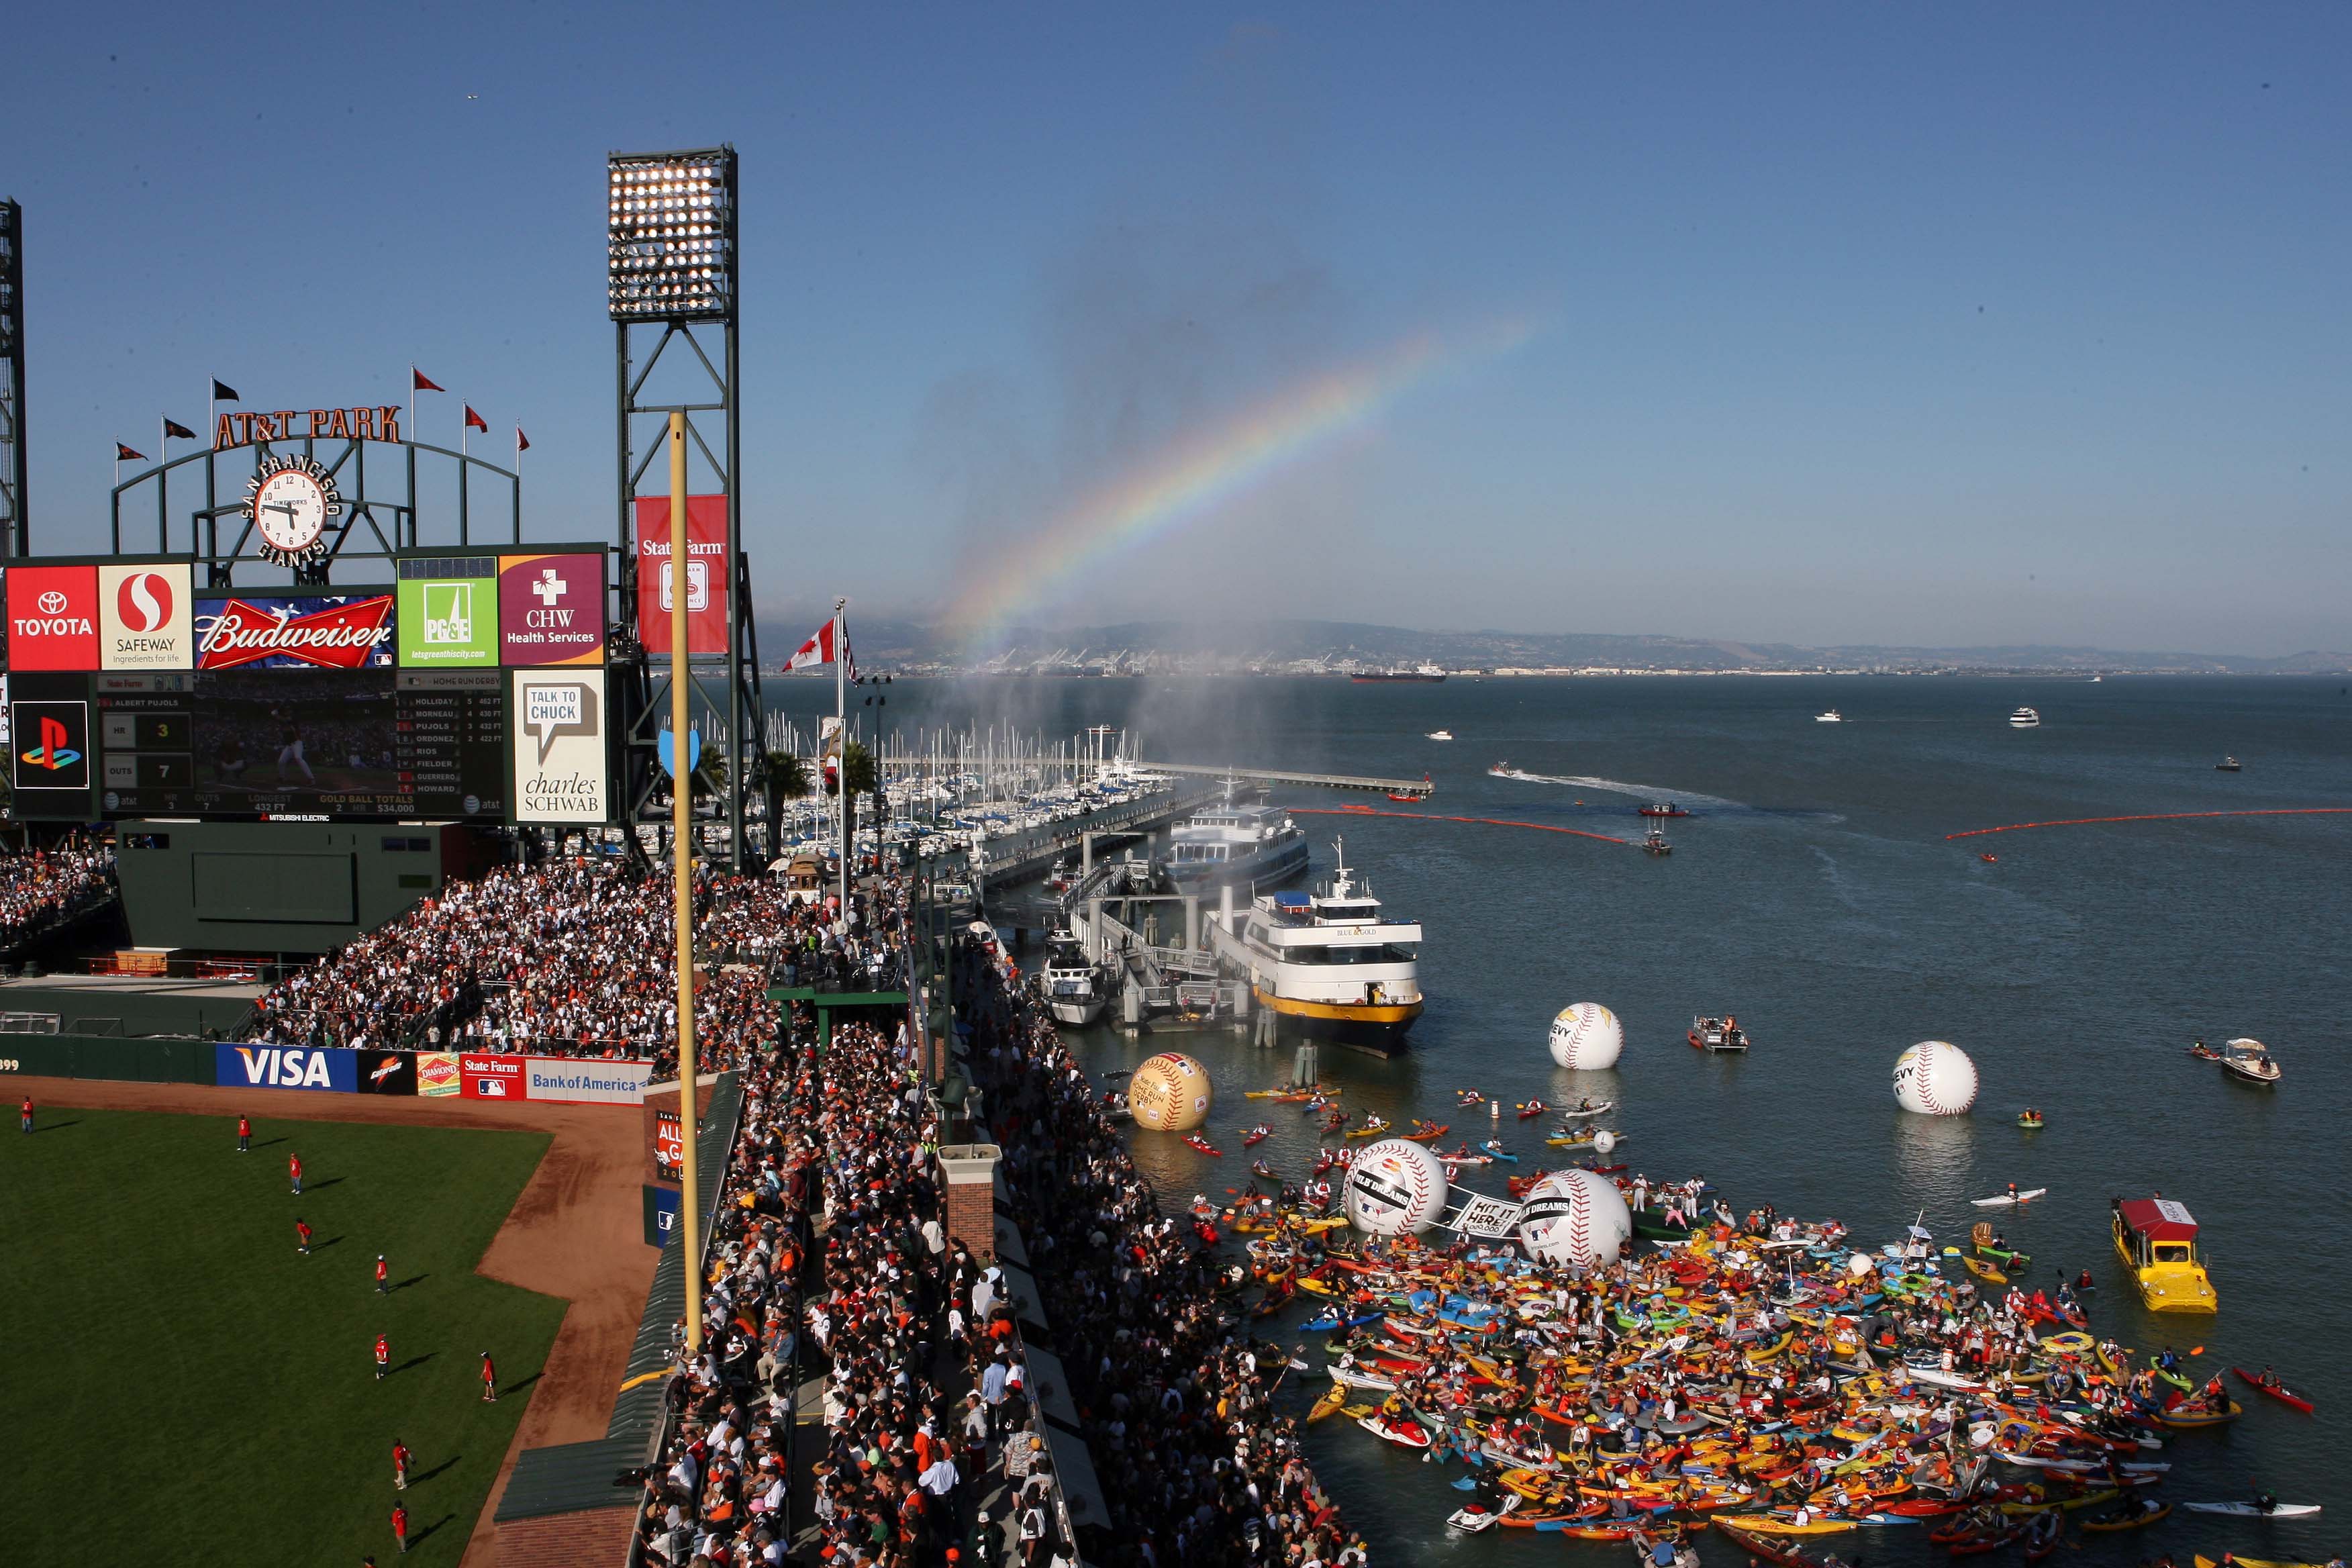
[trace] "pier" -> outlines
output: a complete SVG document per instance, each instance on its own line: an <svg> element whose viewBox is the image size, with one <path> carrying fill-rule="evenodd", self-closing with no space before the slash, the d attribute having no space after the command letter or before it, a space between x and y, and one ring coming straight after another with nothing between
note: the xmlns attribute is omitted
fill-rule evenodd
<svg viewBox="0 0 2352 1568"><path fill-rule="evenodd" d="M1365 791L1394 795L1409 795L1426 800L1434 791L1429 780L1398 780L1369 776L1142 761L1135 764L1137 771L1302 785L1331 789Z"/></svg>
<svg viewBox="0 0 2352 1568"><path fill-rule="evenodd" d="M988 886L1007 887L1039 879L1073 850L1090 862L1094 846L1141 837L1196 813L1219 798L1215 791L1193 791L1150 796L982 842L971 858L974 888L984 892Z"/></svg>

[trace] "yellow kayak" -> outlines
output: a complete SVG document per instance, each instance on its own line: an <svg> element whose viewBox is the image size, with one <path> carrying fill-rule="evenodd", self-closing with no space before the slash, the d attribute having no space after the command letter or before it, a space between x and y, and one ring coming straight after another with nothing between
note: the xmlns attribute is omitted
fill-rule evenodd
<svg viewBox="0 0 2352 1568"><path fill-rule="evenodd" d="M1786 1350L1793 1338L1793 1330L1783 1333L1779 1340L1768 1346L1751 1346L1745 1352L1747 1359L1759 1362L1772 1359Z"/></svg>
<svg viewBox="0 0 2352 1568"><path fill-rule="evenodd" d="M1727 1525L1753 1533L1767 1535L1813 1535L1845 1532L1857 1529L1857 1522L1851 1520L1816 1520L1802 1525L1769 1515L1736 1515L1717 1514L1713 1521L1720 1525Z"/></svg>
<svg viewBox="0 0 2352 1568"><path fill-rule="evenodd" d="M1348 1391L1346 1385L1335 1382L1330 1390L1318 1400L1307 1417L1309 1423L1318 1421L1337 1412L1345 1403Z"/></svg>
<svg viewBox="0 0 2352 1568"><path fill-rule="evenodd" d="M2242 1564L2244 1568L2326 1568L2323 1564L2293 1563L2274 1560L2251 1559L2232 1554L2232 1563ZM2196 1568L2221 1568L2217 1562L2199 1554L2194 1559Z"/></svg>

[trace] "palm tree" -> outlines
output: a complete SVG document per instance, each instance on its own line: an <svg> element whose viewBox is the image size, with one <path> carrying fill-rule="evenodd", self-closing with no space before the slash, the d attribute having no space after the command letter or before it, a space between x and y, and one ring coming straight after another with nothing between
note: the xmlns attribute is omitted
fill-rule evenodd
<svg viewBox="0 0 2352 1568"><path fill-rule="evenodd" d="M780 749L768 751L755 762L755 778L762 792L772 849L781 851L781 817L782 802L804 797L811 793L811 782L806 765L797 754Z"/></svg>

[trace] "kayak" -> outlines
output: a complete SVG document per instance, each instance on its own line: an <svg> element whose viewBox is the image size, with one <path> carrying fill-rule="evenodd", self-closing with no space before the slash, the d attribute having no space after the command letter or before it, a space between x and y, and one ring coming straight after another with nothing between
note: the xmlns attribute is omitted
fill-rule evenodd
<svg viewBox="0 0 2352 1568"><path fill-rule="evenodd" d="M2000 1286L2009 1284L2008 1277L1990 1264L1975 1258L1963 1258L1961 1261L1968 1271L1993 1285Z"/></svg>
<svg viewBox="0 0 2352 1568"><path fill-rule="evenodd" d="M1309 1423L1319 1421L1337 1412L1345 1402L1348 1391L1345 1385L1335 1382L1330 1390L1318 1400L1307 1417Z"/></svg>
<svg viewBox="0 0 2352 1568"><path fill-rule="evenodd" d="M2221 1502L2188 1502L2180 1505L2185 1510L2200 1513L2257 1518L2278 1518L2306 1517L2320 1514L2323 1505L2278 1503L2266 1510L2252 1502L2225 1501Z"/></svg>
<svg viewBox="0 0 2352 1568"><path fill-rule="evenodd" d="M2005 1194L1970 1200L1974 1206L2009 1206L2012 1205L2023 1204L2045 1195L2048 1191L2045 1187L2022 1191L2012 1196Z"/></svg>
<svg viewBox="0 0 2352 1568"><path fill-rule="evenodd" d="M2135 1531L2145 1528L2168 1517L2174 1506L2168 1503L2155 1503L2149 1506L2137 1507L2126 1512L2084 1521L2080 1527L2083 1531L2094 1532L2111 1532Z"/></svg>
<svg viewBox="0 0 2352 1568"><path fill-rule="evenodd" d="M2260 1392L2307 1414L2314 1413L2314 1405L2311 1400L2294 1393L2281 1384L2263 1384L2258 1374L2242 1367L2232 1367L2236 1375Z"/></svg>

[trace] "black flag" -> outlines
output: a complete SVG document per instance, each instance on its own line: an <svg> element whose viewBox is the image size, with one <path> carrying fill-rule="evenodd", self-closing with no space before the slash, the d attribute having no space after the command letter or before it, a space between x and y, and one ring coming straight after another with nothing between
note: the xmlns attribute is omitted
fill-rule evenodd
<svg viewBox="0 0 2352 1568"><path fill-rule="evenodd" d="M163 417L163 435L168 438L195 439L195 433L166 416Z"/></svg>
<svg viewBox="0 0 2352 1568"><path fill-rule="evenodd" d="M117 461L132 460L145 460L144 455L118 441L117 446Z"/></svg>
<svg viewBox="0 0 2352 1568"><path fill-rule="evenodd" d="M212 378L212 396L215 401L223 401L236 402L242 400L237 393L217 378Z"/></svg>

